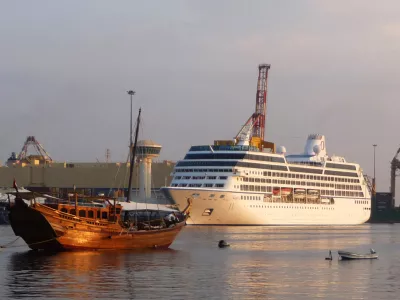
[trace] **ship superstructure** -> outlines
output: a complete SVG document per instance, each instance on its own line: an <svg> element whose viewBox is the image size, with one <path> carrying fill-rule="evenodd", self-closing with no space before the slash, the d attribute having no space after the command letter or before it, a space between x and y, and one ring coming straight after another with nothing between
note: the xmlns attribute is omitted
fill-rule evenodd
<svg viewBox="0 0 400 300"><path fill-rule="evenodd" d="M347 225L364 223L370 218L371 208L370 191L360 166L355 163L348 163L343 157L327 155L325 136L318 134L309 134L303 154L287 155L284 147L275 148L275 144L264 141L264 130L259 129L260 124L264 125L265 113L265 104L260 111L259 103L266 103L266 78L269 65L260 65L257 89L256 110L232 141L215 141L213 145L192 146L184 159L178 162L175 167L171 184L162 190L166 196L180 206L184 207L188 198L194 198L188 224L231 225L308 225L312 224L323 225ZM258 100L260 94L265 95L263 102ZM264 93L259 93L260 89L264 89Z"/></svg>

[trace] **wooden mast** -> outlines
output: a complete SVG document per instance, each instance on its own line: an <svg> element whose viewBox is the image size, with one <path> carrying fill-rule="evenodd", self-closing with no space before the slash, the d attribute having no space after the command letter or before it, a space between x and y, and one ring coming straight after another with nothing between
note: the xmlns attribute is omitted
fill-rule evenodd
<svg viewBox="0 0 400 300"><path fill-rule="evenodd" d="M133 150L131 144L131 150L130 148L131 154L130 167L129 178L128 189L127 202L130 202L131 198L131 197L132 177L135 159L136 153L136 148L138 135L140 122L141 109L140 107L139 112L137 119L137 122L135 134L135 139L133 147Z"/></svg>

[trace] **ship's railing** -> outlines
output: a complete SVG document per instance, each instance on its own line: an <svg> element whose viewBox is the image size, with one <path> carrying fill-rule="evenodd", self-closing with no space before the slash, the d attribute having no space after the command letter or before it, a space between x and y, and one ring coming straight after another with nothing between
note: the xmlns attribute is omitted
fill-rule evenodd
<svg viewBox="0 0 400 300"><path fill-rule="evenodd" d="M305 162L297 162L287 161L288 165L302 165L311 166L322 167L323 165L323 163L319 162L309 162L311 161Z"/></svg>
<svg viewBox="0 0 400 300"><path fill-rule="evenodd" d="M69 199L71 200L65 199L44 199L44 201L39 201L39 199L36 199L37 202L46 205L57 205L61 204L66 205L74 205L75 203L75 199ZM98 203L90 201L88 201L84 199L78 199L77 204L78 206L83 207L95 207L102 208L106 207L105 203Z"/></svg>
<svg viewBox="0 0 400 300"><path fill-rule="evenodd" d="M212 145L214 146L208 145L201 145L199 146L192 146L189 150L189 152L200 151L245 151L260 152L258 148L253 146L233 145L235 146L229 145Z"/></svg>

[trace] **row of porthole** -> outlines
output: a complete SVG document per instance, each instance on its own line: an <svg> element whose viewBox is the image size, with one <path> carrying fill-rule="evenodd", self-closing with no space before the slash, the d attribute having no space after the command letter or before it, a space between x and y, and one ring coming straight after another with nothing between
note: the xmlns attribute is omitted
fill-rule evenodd
<svg viewBox="0 0 400 300"><path fill-rule="evenodd" d="M355 200L355 204L368 204L369 201L365 200Z"/></svg>
<svg viewBox="0 0 400 300"><path fill-rule="evenodd" d="M250 205L250 207L255 208L283 208L300 209L310 209L317 210L320 208L318 207L299 207L281 206L273 206L255 205ZM320 209L327 210L334 210L334 207L323 207Z"/></svg>

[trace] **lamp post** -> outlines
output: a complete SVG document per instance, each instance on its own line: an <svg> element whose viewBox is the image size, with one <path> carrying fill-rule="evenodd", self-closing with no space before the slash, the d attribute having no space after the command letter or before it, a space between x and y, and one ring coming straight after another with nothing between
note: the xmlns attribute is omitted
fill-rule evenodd
<svg viewBox="0 0 400 300"><path fill-rule="evenodd" d="M133 149L133 136L132 129L133 131L132 116L132 108L133 96L135 93L135 91L131 90L127 91L127 92L130 96L130 136L129 155L129 160L132 165L134 159L132 151ZM132 183L132 172L130 172L128 186L128 192L127 201L130 202L131 191Z"/></svg>
<svg viewBox="0 0 400 300"><path fill-rule="evenodd" d="M131 90L127 91L127 92L130 96L130 151L132 151L133 141L133 136L132 129L133 131L132 116L132 109L133 95L135 95L135 91Z"/></svg>
<svg viewBox="0 0 400 300"><path fill-rule="evenodd" d="M374 165L374 169L373 186L373 194L375 197L376 191L376 158L375 160L376 154L376 148L377 144L373 144L374 150L374 159L373 163Z"/></svg>

